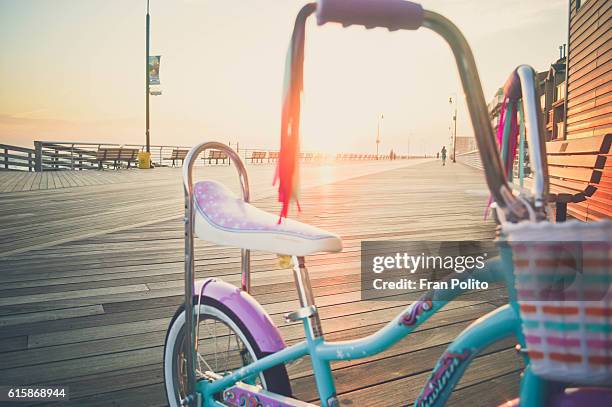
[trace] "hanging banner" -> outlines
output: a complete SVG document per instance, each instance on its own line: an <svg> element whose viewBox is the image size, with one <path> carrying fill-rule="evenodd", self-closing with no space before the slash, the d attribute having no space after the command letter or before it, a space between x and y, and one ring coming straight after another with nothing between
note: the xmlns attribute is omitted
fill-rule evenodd
<svg viewBox="0 0 612 407"><path fill-rule="evenodd" d="M149 85L160 85L159 71L160 65L160 60L161 56L149 56L148 64L149 80Z"/></svg>

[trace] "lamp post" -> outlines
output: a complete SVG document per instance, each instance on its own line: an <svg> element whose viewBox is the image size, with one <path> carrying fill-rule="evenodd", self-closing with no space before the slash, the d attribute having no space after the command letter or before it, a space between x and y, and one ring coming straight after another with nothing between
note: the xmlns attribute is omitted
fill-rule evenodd
<svg viewBox="0 0 612 407"><path fill-rule="evenodd" d="M146 133L146 152L150 152L150 127L149 104L150 88L149 67L150 29L149 0L147 0L146 27L146 60L145 64L146 70Z"/></svg>
<svg viewBox="0 0 612 407"><path fill-rule="evenodd" d="M454 124L453 143L453 147L452 162L455 163L456 161L456 153L457 131L457 97L455 93L455 97L453 100L453 97L449 97L449 104L453 104L454 101L454 111L453 118Z"/></svg>
<svg viewBox="0 0 612 407"><path fill-rule="evenodd" d="M379 157L379 152L380 136L380 132L381 122L384 118L384 116L382 113L380 117L378 120L377 129L376 148L376 157L377 161Z"/></svg>

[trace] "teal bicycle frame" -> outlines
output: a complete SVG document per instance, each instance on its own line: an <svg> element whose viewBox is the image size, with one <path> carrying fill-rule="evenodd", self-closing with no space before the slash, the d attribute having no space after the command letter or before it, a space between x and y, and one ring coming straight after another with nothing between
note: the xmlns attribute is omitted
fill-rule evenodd
<svg viewBox="0 0 612 407"><path fill-rule="evenodd" d="M302 308L294 314L301 320L305 331L305 340L262 358L226 375L196 381L194 375L194 331L187 338L186 353L189 395L194 395L194 389L205 406L227 406L219 400L237 386L271 367L290 362L305 356L310 356L321 405L325 407L337 407L338 403L330 362L365 358L382 352L411 333L449 302L467 291L462 289L429 291L376 333L361 339L331 343L325 341L311 293L303 258L294 257L293 262ZM495 283L504 282L509 289L509 304L498 308L474 322L455 339L437 363L425 387L415 402L415 406L440 406L445 403L465 370L476 356L492 344L511 336L516 336L520 345L524 345L514 287L510 249L500 244L501 257L488 261L485 269L462 273L459 278L471 278L483 282ZM497 213L508 222L527 218L529 202L515 197L506 180L473 56L465 39L455 25L443 16L407 2L400 2L410 4L411 12L420 10L422 21L418 24L439 33L450 45L455 57L472 121L488 187L497 205ZM530 141L529 146L532 166L538 169L533 189L536 210L543 210L547 189L545 178L545 160L535 93L533 69L523 66L516 70L521 79L521 86L528 99L525 120ZM190 223L186 222L186 276L185 305L187 326L193 326L193 258L193 234ZM522 389L528 406L536 406L545 385L526 368ZM308 403L254 389L280 406L310 406ZM186 220L192 219L191 194L191 176L189 168L186 179ZM248 264L244 265L245 251L243 251L243 289L249 287ZM316 8L310 3L301 12L312 13Z"/></svg>
<svg viewBox="0 0 612 407"><path fill-rule="evenodd" d="M366 358L384 351L414 331L448 303L470 290L435 290L428 292L376 333L361 339L338 342L326 342L323 335L317 337L313 335L314 326L311 318L305 316L302 321L305 332L305 340L254 362L214 381L202 380L197 383L196 388L206 406L228 406L218 401L217 395L222 394L238 382L248 380L261 372L279 364L288 363L305 356L310 356L317 388L322 407L338 407L336 392L330 364L334 361L342 361ZM488 347L509 337L517 338L519 352L523 355L526 366L521 383L521 406L532 407L545 405L551 384L531 373L526 353L520 352L525 346L515 293L511 249L503 242L499 245L500 256L487 262L487 266L483 269L461 274L460 279L472 278L482 282L495 283L503 282L509 289L509 304L500 307L475 321L456 338L439 359L419 396L414 403L414 407L431 406L437 407L445 405L453 390L472 361ZM278 406L312 406L308 403L268 393L268 397L278 402Z"/></svg>
<svg viewBox="0 0 612 407"><path fill-rule="evenodd" d="M408 335L445 306L449 302L468 290L431 290L419 300L414 302L383 328L371 335L362 339L340 342L326 342L323 335L316 338L313 334L313 324L311 318L302 318L306 340L258 360L219 379L211 382L204 380L198 382L197 391L203 395L204 405L219 406L226 406L215 399L215 395L222 392L236 382L245 380L278 364L287 363L305 356L310 356L317 388L321 402L324 407L337 405L335 387L329 362L365 358L382 352ZM439 406L444 404L453 388L472 359L490 345L513 335L520 335L520 322L516 308L506 305L490 313L476 321L459 336L448 349L434 370L434 374L441 369L445 369L444 381L432 382L431 378L428 384L438 384L442 387L432 395L436 397L428 405ZM505 272L501 258L489 261L484 269L464 274L462 278L471 278L488 283L507 282L509 273ZM457 359L450 364L445 363L450 354ZM426 401L420 396L414 405L421 405L420 400Z"/></svg>

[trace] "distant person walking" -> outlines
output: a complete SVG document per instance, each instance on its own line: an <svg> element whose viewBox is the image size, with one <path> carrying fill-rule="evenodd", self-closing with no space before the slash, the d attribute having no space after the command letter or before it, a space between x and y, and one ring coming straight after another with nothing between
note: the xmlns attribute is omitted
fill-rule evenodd
<svg viewBox="0 0 612 407"><path fill-rule="evenodd" d="M446 156L447 152L445 146L443 146L441 151L440 152L441 157L443 165L444 167L445 165Z"/></svg>

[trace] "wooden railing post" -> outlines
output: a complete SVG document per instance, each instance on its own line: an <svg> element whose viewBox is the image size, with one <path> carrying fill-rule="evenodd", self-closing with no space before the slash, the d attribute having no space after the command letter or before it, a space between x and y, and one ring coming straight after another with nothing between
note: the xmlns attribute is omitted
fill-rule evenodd
<svg viewBox="0 0 612 407"><path fill-rule="evenodd" d="M4 160L5 164L4 162L5 169L7 169L7 171L9 167L8 160L8 151L10 151L6 148L5 147L4 152L5 155Z"/></svg>
<svg viewBox="0 0 612 407"><path fill-rule="evenodd" d="M34 168L36 172L41 172L43 171L42 152L42 144L39 140L34 142L35 148L35 163Z"/></svg>
<svg viewBox="0 0 612 407"><path fill-rule="evenodd" d="M32 161L32 153L28 153L28 172L32 172L33 168Z"/></svg>
<svg viewBox="0 0 612 407"><path fill-rule="evenodd" d="M228 166L231 166L231 159L228 155ZM229 140L228 145L231 149L231 141L230 142Z"/></svg>

